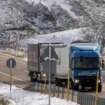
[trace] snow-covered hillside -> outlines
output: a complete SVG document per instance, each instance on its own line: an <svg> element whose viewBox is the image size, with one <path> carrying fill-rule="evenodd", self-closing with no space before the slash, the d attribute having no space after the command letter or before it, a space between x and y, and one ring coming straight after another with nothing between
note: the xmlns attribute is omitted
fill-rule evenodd
<svg viewBox="0 0 105 105"><path fill-rule="evenodd" d="M99 34L103 36L105 36L104 27L105 29L104 21L105 23L105 0L0 0L0 14L3 14L1 15L0 16L0 26L1 34L8 36L13 35L18 35L22 37L20 38L24 38L24 35L30 37L33 35L42 34L46 34L56 32L81 28L87 27L90 28L92 27L93 33L90 33L88 29L86 33L83 34L86 35L93 35L94 37L94 31L97 35Z"/></svg>
<svg viewBox="0 0 105 105"><path fill-rule="evenodd" d="M53 28L54 26L55 30L57 27L58 29L54 31L56 31L70 29L81 27L87 27L98 24L102 24L105 19L105 1L103 0L24 0L27 1L32 7L33 5L33 10L35 6L40 8L42 7L46 8L44 10L43 8L44 12L43 14L42 10L43 9L38 9L32 13L35 15L37 12L41 12L42 14L38 14L40 18L41 16L43 21L39 20L41 23L45 25L45 23L46 21L44 23L43 17L46 20L49 22L50 22L50 26L49 24L46 24L48 26L45 26L45 27L49 29L48 27ZM54 19L48 21L47 19L49 19L49 17L46 18L46 13L48 17L48 14ZM38 25L40 25L36 23L36 20L33 20L33 22L34 22ZM34 18L36 17L34 16L33 16ZM55 22L55 24L52 23ZM50 31L52 31L51 29ZM38 17L37 18L38 20Z"/></svg>
<svg viewBox="0 0 105 105"><path fill-rule="evenodd" d="M11 0L0 0L0 36L1 34L5 36L4 37L8 38L9 37L12 35L21 35L20 38L22 35L26 35L30 33L31 35L35 31L34 26L25 20L20 11L17 7L15 3ZM30 32L31 31L33 32Z"/></svg>

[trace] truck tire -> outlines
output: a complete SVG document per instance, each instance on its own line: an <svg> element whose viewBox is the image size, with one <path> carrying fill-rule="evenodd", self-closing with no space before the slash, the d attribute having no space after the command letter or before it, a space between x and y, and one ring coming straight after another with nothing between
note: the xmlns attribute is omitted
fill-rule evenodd
<svg viewBox="0 0 105 105"><path fill-rule="evenodd" d="M31 77L30 80L31 78L31 82L33 82L37 81L37 78L35 78Z"/></svg>
<svg viewBox="0 0 105 105"><path fill-rule="evenodd" d="M67 87L67 82L61 79L57 78L55 80L56 86L65 87Z"/></svg>
<svg viewBox="0 0 105 105"><path fill-rule="evenodd" d="M30 77L32 83L34 80L31 76L31 79Z"/></svg>
<svg viewBox="0 0 105 105"><path fill-rule="evenodd" d="M56 86L61 86L61 80L58 78L56 78Z"/></svg>
<svg viewBox="0 0 105 105"><path fill-rule="evenodd" d="M70 86L72 90L78 90L78 87L74 85L74 83L71 79L71 86Z"/></svg>
<svg viewBox="0 0 105 105"><path fill-rule="evenodd" d="M71 79L71 84L70 88L73 90L75 90L75 87L73 81Z"/></svg>
<svg viewBox="0 0 105 105"><path fill-rule="evenodd" d="M56 77L55 80L56 86L59 86L58 80L59 81Z"/></svg>
<svg viewBox="0 0 105 105"><path fill-rule="evenodd" d="M101 92L102 90L102 85L99 85L98 88L98 92Z"/></svg>

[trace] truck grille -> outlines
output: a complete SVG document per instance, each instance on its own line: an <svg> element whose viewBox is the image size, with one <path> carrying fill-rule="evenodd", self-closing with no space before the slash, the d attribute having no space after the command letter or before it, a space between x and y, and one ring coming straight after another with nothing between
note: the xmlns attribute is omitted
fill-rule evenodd
<svg viewBox="0 0 105 105"><path fill-rule="evenodd" d="M87 79L80 79L80 84L86 86L95 86L96 84L96 80L95 79L91 79L85 78Z"/></svg>

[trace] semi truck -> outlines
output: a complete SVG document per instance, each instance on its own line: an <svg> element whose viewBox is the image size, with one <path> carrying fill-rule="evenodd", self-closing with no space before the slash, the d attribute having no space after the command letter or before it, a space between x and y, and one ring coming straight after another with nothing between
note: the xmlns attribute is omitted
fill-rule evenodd
<svg viewBox="0 0 105 105"><path fill-rule="evenodd" d="M98 44L96 43L73 43L72 45L71 43L69 54L69 63L71 71L70 79L71 81L71 85L73 89L83 90L86 89L91 89L96 90L96 83L98 82L98 90L100 93L102 90L102 76L101 72L104 67L104 63L100 54L100 48ZM98 77L98 81L97 80L97 75Z"/></svg>
<svg viewBox="0 0 105 105"><path fill-rule="evenodd" d="M53 79L54 83L58 86L67 87L68 79L68 72L70 69L70 74L69 78L70 82L70 86L72 89L81 90L87 90L91 89L96 90L96 82L98 82L98 87L98 91L101 92L102 90L102 76L101 72L104 66L104 63L101 56L100 52L100 48L98 44L96 43L74 43L67 46L68 45L63 45L63 44L59 46L58 44L55 46L54 47L52 43L51 52L51 60L52 58L51 65L51 76ZM46 45L42 43L37 43L39 44L28 44L28 65L29 75L31 79L31 81L43 81L42 78L43 74L47 74L48 76L49 69L48 64L49 66L49 61L48 59L49 55L48 46L44 46ZM97 80L97 75L98 77L98 81Z"/></svg>

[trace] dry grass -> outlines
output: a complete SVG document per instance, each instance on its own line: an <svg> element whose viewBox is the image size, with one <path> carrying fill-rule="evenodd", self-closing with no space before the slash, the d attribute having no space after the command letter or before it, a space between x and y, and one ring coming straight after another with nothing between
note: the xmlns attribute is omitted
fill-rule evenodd
<svg viewBox="0 0 105 105"><path fill-rule="evenodd" d="M0 105L9 105L10 103L8 99L6 99L2 98L1 100L0 98Z"/></svg>

